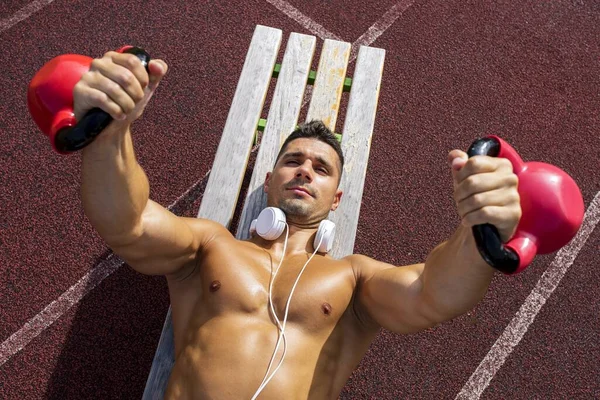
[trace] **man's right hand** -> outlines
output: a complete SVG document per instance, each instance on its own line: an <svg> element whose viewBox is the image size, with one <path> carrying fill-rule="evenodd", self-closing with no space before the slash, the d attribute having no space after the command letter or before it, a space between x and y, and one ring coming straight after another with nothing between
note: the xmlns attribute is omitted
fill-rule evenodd
<svg viewBox="0 0 600 400"><path fill-rule="evenodd" d="M154 91L167 72L168 68L167 64L161 60L151 60L148 65L149 75L140 61L135 55L110 51L101 58L93 60L90 70L84 74L73 90L75 119L80 120L90 109L99 108L110 114L115 121L119 121L128 125L141 116L146 105L152 96Z"/></svg>

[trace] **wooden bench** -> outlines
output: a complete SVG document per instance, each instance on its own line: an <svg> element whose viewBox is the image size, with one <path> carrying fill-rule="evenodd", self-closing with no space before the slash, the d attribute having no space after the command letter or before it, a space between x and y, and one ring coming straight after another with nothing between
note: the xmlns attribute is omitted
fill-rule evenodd
<svg viewBox="0 0 600 400"><path fill-rule="evenodd" d="M259 126L264 129L237 231L239 240L248 238L250 223L266 205L266 197L262 189L266 173L271 170L278 152L284 140L297 126L307 84L314 83L306 120L320 119L334 132L343 90L350 91L341 143L345 158L345 165L340 187L345 192L340 207L328 217L336 223L336 237L331 255L337 259L351 254L353 250L378 100L385 55L385 50L363 46L359 50L352 80L345 77L351 50L350 43L331 40L324 40L316 75L310 69L316 46L316 37L291 32L281 65L276 63L282 37L281 30L258 25L254 32L225 125L199 211L198 217L214 220L229 228L237 203L255 135ZM171 313L169 309L142 399L162 399L174 361L174 346ZM260 118L269 85L273 76L278 78L266 122Z"/></svg>

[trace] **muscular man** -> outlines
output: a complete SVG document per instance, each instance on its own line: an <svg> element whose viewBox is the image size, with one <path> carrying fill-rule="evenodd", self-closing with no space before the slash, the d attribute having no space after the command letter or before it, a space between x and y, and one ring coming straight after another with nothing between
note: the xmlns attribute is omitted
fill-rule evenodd
<svg viewBox="0 0 600 400"><path fill-rule="evenodd" d="M166 393L167 399L251 399L264 379L280 330L269 309L269 284L274 268L284 259L273 283L273 308L282 320L287 299L297 275L314 250L313 239L320 221L339 206L343 193L338 189L344 160L337 141L321 123L303 125L282 148L272 172L267 175L264 187L270 205L285 211L289 228L286 250L283 255L286 234L271 242L256 235L246 241L236 240L226 228L210 220L178 217L150 199L147 177L135 158L129 125L139 117L168 68L162 60L151 61L148 74L135 56L110 52L95 61L74 89L76 118L98 106L116 119L92 144L83 150L82 199L87 217L113 251L139 273L166 276L172 307L176 358ZM513 235L521 215L516 177L508 160L481 156L468 159L464 151L452 150L447 157L454 181L454 198L462 223L450 238L433 249L423 264L398 267L357 254L339 260L317 252L302 275L290 306L286 329L287 355L276 374L260 394L260 399L335 399L381 327L397 333L418 332L469 311L482 299L495 271L478 255L470 227L484 223L495 224L505 242ZM280 346L274 365L278 363L284 348Z"/></svg>

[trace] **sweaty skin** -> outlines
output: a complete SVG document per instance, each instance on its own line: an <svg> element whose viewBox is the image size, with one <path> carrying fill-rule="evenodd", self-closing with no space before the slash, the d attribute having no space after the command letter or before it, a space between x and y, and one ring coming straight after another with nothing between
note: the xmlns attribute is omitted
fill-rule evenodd
<svg viewBox="0 0 600 400"><path fill-rule="evenodd" d="M332 146L316 139L300 138L291 141L264 182L268 205L284 210L290 231L286 247L284 235L270 242L257 236L238 242L224 226L206 219L178 217L149 198L149 181L136 158L130 126L142 113L168 68L161 59L149 62L150 76L135 56L110 52L95 61L74 88L74 111L77 119L96 106L116 119L82 153L82 202L87 218L109 247L138 273L166 276L171 301L176 357L165 399L251 399L263 380L277 341L278 327L270 311L268 296L271 276L283 257L282 265L272 285L273 308L283 321L288 295L302 267L314 251L313 242L319 223L340 205L340 159ZM304 272L292 297L286 328L287 353L284 362L258 399L335 399L381 327L396 333L418 332L470 311L484 296L495 272L479 256L470 227L487 222L496 226L505 242L514 234L521 215L516 176L509 161L480 156L467 159L466 153L456 149L447 154L454 184L454 198L462 224L449 239L435 247L423 263L399 267L356 254L339 260L317 253ZM281 345L271 371L277 366L285 348Z"/></svg>
<svg viewBox="0 0 600 400"><path fill-rule="evenodd" d="M225 234L207 247L192 276L178 282L169 281L177 356L166 394L166 399L250 399L262 381L277 341L277 327L268 310L269 276L279 263L278 255L264 247L263 239L255 238L247 242L238 241L230 235ZM286 328L287 351L284 363L259 397L263 399L336 399L349 376L360 360L377 331L375 326L362 324L354 311L352 298L357 283L349 260L336 260L318 253L306 268L292 297ZM299 252L286 255L274 282L273 294L274 308L283 322L286 302L294 281L310 254ZM282 344L272 370L278 363L283 351Z"/></svg>
<svg viewBox="0 0 600 400"><path fill-rule="evenodd" d="M267 241L255 235L248 241L238 241L223 228L217 237L205 246L196 264L182 270L185 279L169 279L177 356L166 395L166 399L250 399L262 382L276 345L278 334L275 320L269 311L268 297L270 280L281 260L285 233L275 241ZM317 253L304 271L291 300L286 327L287 350L283 364L260 395L259 399L335 399L366 350L378 328L375 324L362 324L352 302L357 280L351 259L335 260L326 255ZM293 216L288 217L291 232L287 253L273 283L273 305L282 324L289 294L298 275L314 250L311 226L331 207L331 201L337 192L334 185L320 187L316 177L301 176L307 172L297 172L299 163L317 163L316 159L335 160L337 156L328 145L311 139L298 139L291 142L279 163L281 167L268 177L269 201L273 205L303 213L302 221L310 226L299 230ZM281 343L271 371L278 365L284 350ZM298 194L293 188L304 187L311 195ZM335 174L322 179L336 180ZM331 161L329 168L334 169L336 164Z"/></svg>

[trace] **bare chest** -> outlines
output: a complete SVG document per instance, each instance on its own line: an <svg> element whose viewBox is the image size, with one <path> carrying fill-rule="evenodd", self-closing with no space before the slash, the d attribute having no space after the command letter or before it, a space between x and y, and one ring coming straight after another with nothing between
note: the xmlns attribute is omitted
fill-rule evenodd
<svg viewBox="0 0 600 400"><path fill-rule="evenodd" d="M237 253L233 252L220 257L207 257L200 267L201 305L208 317L233 313L253 314L267 321L271 319L269 309L271 305L281 321L287 313L287 322L302 324L303 328L317 330L334 325L344 313L350 302L354 288L352 271L349 266L339 261L317 255L303 268L309 255L294 256L284 260L277 271L279 260L274 261L268 255Z"/></svg>

